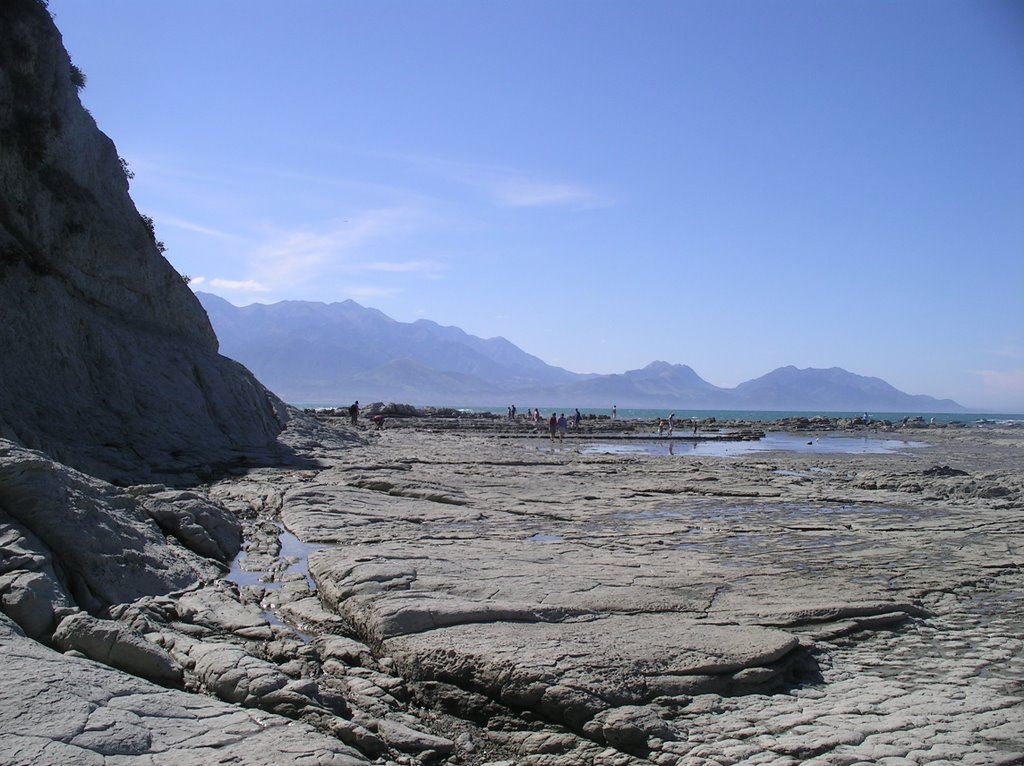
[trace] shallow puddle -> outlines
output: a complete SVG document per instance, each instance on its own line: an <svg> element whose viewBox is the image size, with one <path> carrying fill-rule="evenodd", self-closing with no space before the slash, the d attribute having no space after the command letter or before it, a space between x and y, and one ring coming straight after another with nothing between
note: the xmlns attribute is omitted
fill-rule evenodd
<svg viewBox="0 0 1024 766"><path fill-rule="evenodd" d="M279 537L279 549L277 562L289 562L281 571L278 566L270 570L250 570L244 567L248 554L244 549L232 561L229 572L224 578L240 586L258 586L268 590L274 590L281 587L282 574L298 573L303 575L310 590L315 590L316 586L309 573L308 557L312 553L328 547L322 544L303 543L294 535L282 528Z"/></svg>
<svg viewBox="0 0 1024 766"><path fill-rule="evenodd" d="M268 590L278 589L281 583L276 583L269 580L270 575L265 570L258 570L250 571L242 568L248 555L243 549L236 556L231 564L229 572L224 578L234 583L240 587L251 586L258 586Z"/></svg>
<svg viewBox="0 0 1024 766"><path fill-rule="evenodd" d="M247 553L244 549L235 557L225 578L239 586L258 586L267 591L273 591L281 588L284 574L298 573L303 575L310 590L315 591L316 587L309 573L308 558L311 553L326 548L324 544L310 544L304 543L282 527L279 537L279 553L272 570L248 570L244 568ZM286 628L304 643L309 643L313 637L284 621L272 611L266 609L260 612L269 625ZM290 562L281 570L280 564Z"/></svg>
<svg viewBox="0 0 1024 766"><path fill-rule="evenodd" d="M665 518L683 518L687 515L679 511L663 510L645 510L634 512L624 512L619 515L621 519L628 520L656 519Z"/></svg>
<svg viewBox="0 0 1024 766"><path fill-rule="evenodd" d="M877 437L860 437L827 435L814 437L805 435L773 432L756 441L696 441L662 440L639 443L598 443L585 445L579 450L584 454L593 454L675 456L714 456L725 457L742 456L760 452L779 451L815 454L898 454L902 451L927 447L928 443Z"/></svg>
<svg viewBox="0 0 1024 766"><path fill-rule="evenodd" d="M304 543L291 533L283 530L279 538L281 546L279 556L282 560L295 559L295 561L287 566L284 573L299 573L304 576L310 589L315 591L316 587L309 573L308 558L311 553L325 549L325 544Z"/></svg>

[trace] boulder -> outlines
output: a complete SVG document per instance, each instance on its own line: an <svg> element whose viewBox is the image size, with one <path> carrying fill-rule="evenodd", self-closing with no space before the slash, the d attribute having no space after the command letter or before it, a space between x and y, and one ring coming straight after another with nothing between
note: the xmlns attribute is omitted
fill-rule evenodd
<svg viewBox="0 0 1024 766"><path fill-rule="evenodd" d="M164 534L132 496L116 487L57 463L42 454L0 440L0 510L39 540L46 556L60 565L62 583L77 605L95 614L111 604L128 603L142 596L165 594L217 576L222 567L178 545L168 545Z"/></svg>
<svg viewBox="0 0 1024 766"><path fill-rule="evenodd" d="M182 669L165 650L117 622L98 619L80 612L64 617L53 636L53 642L59 649L77 651L94 660L137 676L165 685L178 685L182 679Z"/></svg>
<svg viewBox="0 0 1024 766"><path fill-rule="evenodd" d="M234 515L208 499L193 492L166 490L137 495L141 506L166 534L172 535L198 554L224 562L230 561L240 550L242 539L241 525Z"/></svg>
<svg viewBox="0 0 1024 766"><path fill-rule="evenodd" d="M58 579L46 548L38 538L0 509L0 609L17 623L27 635L37 640L48 642L59 619L58 615L70 610L73 604Z"/></svg>
<svg viewBox="0 0 1024 766"><path fill-rule="evenodd" d="M388 745L400 751L414 753L421 753L427 750L442 754L451 754L455 747L454 742L448 739L420 731L397 721L385 719L378 722L377 733Z"/></svg>
<svg viewBox="0 0 1024 766"><path fill-rule="evenodd" d="M23 629L27 635L37 640L48 640L52 633L61 610L69 608L70 604L51 571L46 573L33 571L16 571L12 573L0 575L0 609Z"/></svg>

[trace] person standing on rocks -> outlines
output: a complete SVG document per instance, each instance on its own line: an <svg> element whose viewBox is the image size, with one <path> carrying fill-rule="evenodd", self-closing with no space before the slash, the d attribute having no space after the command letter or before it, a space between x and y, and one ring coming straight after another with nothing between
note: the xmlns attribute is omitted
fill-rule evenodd
<svg viewBox="0 0 1024 766"><path fill-rule="evenodd" d="M567 431L567 421L564 413L561 413L557 421L557 425L559 438L559 442L563 442Z"/></svg>
<svg viewBox="0 0 1024 766"><path fill-rule="evenodd" d="M557 426L557 419L556 415L553 411L548 421L549 431L549 435L552 442L554 442Z"/></svg>
<svg viewBox="0 0 1024 766"><path fill-rule="evenodd" d="M573 424L574 432L578 433L581 419L581 413L577 407L573 418Z"/></svg>
<svg viewBox="0 0 1024 766"><path fill-rule="evenodd" d="M617 418L617 406L613 404L611 410L611 414L612 420L616 420Z"/></svg>
<svg viewBox="0 0 1024 766"><path fill-rule="evenodd" d="M349 408L350 420L353 427L357 426L358 417L359 413L359 404L357 399Z"/></svg>
<svg viewBox="0 0 1024 766"><path fill-rule="evenodd" d="M670 438L673 434L675 422L675 414L674 412L669 415L668 421L668 435Z"/></svg>

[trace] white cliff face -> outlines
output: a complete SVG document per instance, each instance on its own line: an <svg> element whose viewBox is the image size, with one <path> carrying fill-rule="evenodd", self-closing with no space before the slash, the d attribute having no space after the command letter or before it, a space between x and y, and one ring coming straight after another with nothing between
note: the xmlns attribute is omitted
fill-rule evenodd
<svg viewBox="0 0 1024 766"><path fill-rule="evenodd" d="M287 419L283 406L241 366L221 356L206 314L182 278L160 254L152 234L129 197L128 186L115 146L97 127L78 99L69 58L45 8L34 0L17 0L0 4L0 361L0 435L103 478L127 484L154 478L170 482L269 447Z"/></svg>

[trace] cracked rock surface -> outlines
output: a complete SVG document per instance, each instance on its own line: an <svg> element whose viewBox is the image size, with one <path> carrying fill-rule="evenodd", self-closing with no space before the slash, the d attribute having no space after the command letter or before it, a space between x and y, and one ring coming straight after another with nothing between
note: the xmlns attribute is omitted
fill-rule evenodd
<svg viewBox="0 0 1024 766"><path fill-rule="evenodd" d="M349 766L366 762L353 751L347 755L338 741L309 727L258 711L246 710L199 695L167 689L90 661L61 655L25 637L6 617L0 616L0 648L5 676L5 687L15 687L24 704L13 705L8 698L0 708L0 750L4 763L67 764L166 764L203 766L213 763L281 764L286 763Z"/></svg>
<svg viewBox="0 0 1024 766"><path fill-rule="evenodd" d="M181 493L150 485L119 490L8 444L0 457L0 512L0 595L4 612L33 635L4 620L0 644L12 682L3 686L0 751L6 764L256 763L504 764L1015 763L1024 759L1021 435L1013 430L951 429L914 435L922 447L876 454L759 453L723 458L590 452L585 439L554 448L544 439L506 439L468 427L434 432L429 421L411 422L360 442L321 425L289 435L294 443L317 444L315 467L259 468ZM75 569L84 558L39 520L60 524L86 513L98 529L135 533L154 562L145 578L126 579L117 567ZM29 513L32 481L50 493L49 517ZM226 580L223 547L245 540Z"/></svg>
<svg viewBox="0 0 1024 766"><path fill-rule="evenodd" d="M945 758L1008 763L1024 756L1020 647L1022 642L1020 433L967 429L914 433L923 446L877 454L758 453L729 458L590 453L584 441L554 448L544 439L495 439L492 434L412 425L376 435L366 447L325 455L322 471L256 474L212 486L211 495L252 510L264 502L283 526L263 531L300 540L321 604L342 621L290 614L310 630L345 630L406 683L403 692L420 705L476 724L471 742L486 743L515 763L784 763L925 762ZM451 735L459 762L485 763L487 758L462 750L452 721L432 721ZM264 603L281 602L288 577L263 592Z"/></svg>

